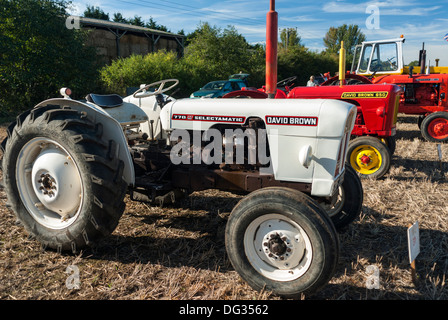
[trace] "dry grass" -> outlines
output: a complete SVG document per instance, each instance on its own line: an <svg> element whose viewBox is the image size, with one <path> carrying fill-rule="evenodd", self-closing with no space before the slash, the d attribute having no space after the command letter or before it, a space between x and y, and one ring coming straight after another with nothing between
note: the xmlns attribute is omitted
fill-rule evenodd
<svg viewBox="0 0 448 320"><path fill-rule="evenodd" d="M76 256L44 251L36 241L29 239L20 226L16 224L13 214L5 208L5 194L0 190L0 300L22 299L95 300L134 300L138 299L157 300L279 300L267 292L255 292L239 278L227 259L224 246L224 230L227 217L239 197L232 194L211 190L194 194L183 202L180 207L162 209L128 201L125 213L113 235L94 248L89 249ZM313 297L304 297L310 300L420 300L447 299L448 247L448 209L446 203L448 184L440 169L436 145L423 140L417 130L416 118L412 116L399 116L397 148L389 175L379 181L363 180L365 198L361 218L340 234L341 252L339 265L335 276L325 288ZM421 252L416 261L418 281L412 282L407 249L407 227L416 221L420 223ZM80 289L68 289L65 284L70 274L65 271L70 264L79 267ZM369 268L373 264L379 271L379 289L368 289ZM448 146L443 144L442 149L445 161L448 154ZM443 161L443 170L447 171L448 165ZM4 127L0 133L4 136Z"/></svg>

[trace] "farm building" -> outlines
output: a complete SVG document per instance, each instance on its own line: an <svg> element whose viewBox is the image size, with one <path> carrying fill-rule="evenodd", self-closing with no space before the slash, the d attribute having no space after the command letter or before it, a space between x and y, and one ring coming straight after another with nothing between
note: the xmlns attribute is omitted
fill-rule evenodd
<svg viewBox="0 0 448 320"><path fill-rule="evenodd" d="M184 42L185 36L183 35L146 28L128 24L83 17L79 17L80 27L83 29L87 29L91 30L87 44L96 48L99 57L104 63L108 64L115 59L121 57L127 57L133 54L146 54L160 50L174 51L181 55L183 54Z"/></svg>

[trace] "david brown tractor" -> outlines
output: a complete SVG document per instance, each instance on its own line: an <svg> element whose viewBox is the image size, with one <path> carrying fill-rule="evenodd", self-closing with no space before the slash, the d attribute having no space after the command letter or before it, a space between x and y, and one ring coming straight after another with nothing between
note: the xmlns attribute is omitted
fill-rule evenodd
<svg viewBox="0 0 448 320"><path fill-rule="evenodd" d="M395 138L397 117L401 88L392 84L375 85L371 84L357 85L351 84L350 80L346 81L343 77L345 73L345 54L342 43L341 51L340 68L341 77L336 77L321 86L309 87L293 87L294 76L276 83L284 89L277 89L275 99L333 99L345 101L357 106L357 116L348 149L348 161L360 176L378 179L384 176L390 169L392 155L395 149ZM227 94L224 98L244 96L263 99L268 98L265 87L260 89L248 88Z"/></svg>
<svg viewBox="0 0 448 320"><path fill-rule="evenodd" d="M225 242L228 257L237 272L256 290L269 290L278 295L292 297L314 293L327 283L333 275L338 261L339 241L336 229L345 226L358 216L362 207L363 191L359 178L352 168L345 166L347 147L356 117L357 107L344 101L288 99L215 99L209 100L177 99L164 94L178 84L178 80L163 80L142 87L131 96L89 94L84 101L72 100L68 89L61 89L63 97L46 100L18 116L8 129L8 137L1 143L3 182L8 206L15 214L26 230L46 247L60 251L77 251L96 242L114 231L125 208L124 197L128 193L131 199L156 204L176 201L178 195L213 188L247 195L233 208L226 225ZM272 3L268 17L273 17Z"/></svg>
<svg viewBox="0 0 448 320"><path fill-rule="evenodd" d="M201 100L185 99L179 100L163 95L163 90L147 91L152 84L129 97L89 95L86 101L72 100L68 97L51 99L20 115L8 130L8 138L1 143L4 154L2 164L3 182L9 206L29 233L46 247L60 251L71 250L75 252L113 232L125 208L124 197L128 192L132 199L156 204L176 200L177 194L209 189L217 189L247 194L232 211L226 227L226 248L230 260L243 279L259 291L264 288L280 295L291 296L314 292L331 278L338 259L338 238L335 227L343 227L359 215L362 203L362 187L358 177L345 163L346 149L356 116L356 107L345 102L326 100L235 99ZM243 134L248 130L255 132L257 149L266 140L270 162L263 165L246 160L242 163L225 162L229 151L243 147L245 156L254 145L243 145L244 135L239 136L239 128ZM219 154L221 162L207 163L206 156ZM211 148L204 136L213 136L213 147L220 141L219 147ZM199 150L199 159L192 150ZM193 143L198 133L199 143Z"/></svg>
<svg viewBox="0 0 448 320"><path fill-rule="evenodd" d="M448 103L447 99L448 89L448 67L439 66L436 58L436 66L426 66L426 51L423 47L419 55L419 65L414 67L405 66L403 60L403 45L406 40L402 37L397 39L364 42L357 49L354 58L351 71L345 76L351 81L368 84L394 84L400 86L403 90L400 100L399 113L419 115L418 123L422 136L427 140L433 142L443 142L448 141Z"/></svg>

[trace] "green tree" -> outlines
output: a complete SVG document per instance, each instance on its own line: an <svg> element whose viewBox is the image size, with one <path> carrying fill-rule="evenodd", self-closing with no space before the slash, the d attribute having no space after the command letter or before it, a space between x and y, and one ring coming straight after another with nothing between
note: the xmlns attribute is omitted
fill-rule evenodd
<svg viewBox="0 0 448 320"><path fill-rule="evenodd" d="M133 18L129 19L128 20L130 24L141 27L145 27L145 25L144 21L141 16L135 15Z"/></svg>
<svg viewBox="0 0 448 320"><path fill-rule="evenodd" d="M110 20L109 14L104 12L103 10L98 7L91 6L87 5L87 7L85 11L84 12L84 17L99 19L104 20Z"/></svg>
<svg viewBox="0 0 448 320"><path fill-rule="evenodd" d="M95 88L97 77L96 55L94 49L85 46L85 33L80 30L66 28L66 2L62 1L38 0L0 0L0 73L0 108L5 112L16 114L21 110L28 109L44 99L57 96L60 87L69 87L81 97Z"/></svg>
<svg viewBox="0 0 448 320"><path fill-rule="evenodd" d="M241 72L247 72L250 68L251 53L249 45L243 36L237 32L233 26L229 26L223 30L219 28L210 26L208 23L202 23L194 33L194 37L190 38L190 42L185 51L185 59L188 61L194 61L195 64L200 63L204 65L203 77L206 79L227 79L230 74Z"/></svg>
<svg viewBox="0 0 448 320"><path fill-rule="evenodd" d="M148 28L152 29L157 30L168 32L169 32L169 30L166 26L158 24L151 16L148 22L147 22L145 26Z"/></svg>
<svg viewBox="0 0 448 320"><path fill-rule="evenodd" d="M280 33L280 42L279 44L280 48L287 49L288 47L301 46L301 38L298 33L296 28L283 28Z"/></svg>
<svg viewBox="0 0 448 320"><path fill-rule="evenodd" d="M367 39L358 26L359 25L349 25L345 24L338 27L330 27L323 40L327 52L331 54L337 54L339 51L341 46L341 42L344 41L344 48L346 49L347 57L347 65L352 62L355 47Z"/></svg>
<svg viewBox="0 0 448 320"><path fill-rule="evenodd" d="M296 85L305 85L311 75L317 75L329 72L333 74L338 70L338 62L337 57L323 52L319 53L311 51L307 48L302 46L291 47L289 50L280 50L278 57L278 80L279 80L293 76L297 76Z"/></svg>
<svg viewBox="0 0 448 320"><path fill-rule="evenodd" d="M114 13L113 19L112 20L113 22L124 23L129 23L129 21L125 18L123 17L121 13L117 12L119 13Z"/></svg>

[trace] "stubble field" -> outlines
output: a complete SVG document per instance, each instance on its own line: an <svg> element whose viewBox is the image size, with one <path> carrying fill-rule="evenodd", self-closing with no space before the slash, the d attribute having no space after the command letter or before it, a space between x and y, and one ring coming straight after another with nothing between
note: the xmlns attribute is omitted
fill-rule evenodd
<svg viewBox="0 0 448 320"><path fill-rule="evenodd" d="M76 255L64 254L42 249L40 245L26 234L13 215L5 206L6 194L0 190L0 300L226 300L281 300L267 292L256 292L241 280L228 261L224 246L224 232L227 218L240 196L215 190L193 193L177 207L159 208L127 200L126 210L115 232L99 244ZM443 162L439 162L437 145L423 140L418 130L416 117L399 115L397 146L390 171L382 180L363 180L364 200L361 217L340 234L341 251L337 271L328 285L316 295L302 298L309 300L448 300L448 208L447 204L448 188L447 144L441 146ZM419 222L421 251L416 261L417 280L413 281L408 258L407 227L417 221ZM79 272L79 288L70 287L73 265ZM378 271L378 289L372 288L372 269ZM1 125L0 140L6 135L5 125Z"/></svg>

